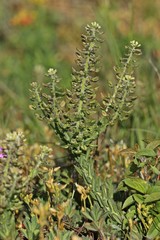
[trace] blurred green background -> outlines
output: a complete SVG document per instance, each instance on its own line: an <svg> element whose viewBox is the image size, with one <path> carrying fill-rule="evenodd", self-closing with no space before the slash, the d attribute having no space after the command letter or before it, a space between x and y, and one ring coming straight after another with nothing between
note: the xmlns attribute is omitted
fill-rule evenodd
<svg viewBox="0 0 160 240"><path fill-rule="evenodd" d="M21 128L28 132L28 137L31 142L37 141L44 142L48 139L51 133L42 123L36 120L32 112L29 108L30 103L29 96L30 82L35 81L41 82L46 80L45 73L49 67L57 68L59 76L61 77L61 85L65 88L70 86L71 67L75 65L75 50L81 46L80 36L84 29L84 26L92 21L96 21L100 23L104 32L103 38L104 40L101 47L101 65L100 82L101 86L107 93L107 81L114 81L114 75L113 68L118 62L130 40L136 40L141 43L143 55L139 58L138 67L136 70L137 92L137 100L132 114L128 120L121 123L119 121L112 129L108 129L108 137L116 141L124 140L128 146L133 146L136 142L143 148L145 141L160 138L160 72L159 68L160 64L160 27L159 29L160 16L159 12L160 6L160 0L151 1L149 0L133 0L129 1L125 0L58 0L1 0L0 11L0 135L2 136L6 131Z"/></svg>

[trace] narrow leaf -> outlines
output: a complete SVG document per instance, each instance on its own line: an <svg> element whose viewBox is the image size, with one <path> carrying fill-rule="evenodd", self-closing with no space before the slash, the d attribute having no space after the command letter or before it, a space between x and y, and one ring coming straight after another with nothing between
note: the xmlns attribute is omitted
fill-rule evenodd
<svg viewBox="0 0 160 240"><path fill-rule="evenodd" d="M82 212L82 214L89 220L93 221L93 219L90 214L86 211Z"/></svg>
<svg viewBox="0 0 160 240"><path fill-rule="evenodd" d="M97 229L95 225L91 223L86 223L88 222L84 223L84 225L83 225L87 230L92 231L97 231Z"/></svg>

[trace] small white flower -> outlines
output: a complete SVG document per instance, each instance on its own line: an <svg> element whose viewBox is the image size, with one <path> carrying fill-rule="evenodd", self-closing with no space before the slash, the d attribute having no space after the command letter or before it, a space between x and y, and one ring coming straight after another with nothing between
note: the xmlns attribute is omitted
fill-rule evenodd
<svg viewBox="0 0 160 240"><path fill-rule="evenodd" d="M48 76L49 74L51 76L56 74L57 72L57 70L52 68L49 68L48 72Z"/></svg>

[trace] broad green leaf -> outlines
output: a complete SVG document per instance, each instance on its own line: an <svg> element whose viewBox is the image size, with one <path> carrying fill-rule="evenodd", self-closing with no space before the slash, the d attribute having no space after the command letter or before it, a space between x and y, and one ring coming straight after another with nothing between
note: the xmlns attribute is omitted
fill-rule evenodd
<svg viewBox="0 0 160 240"><path fill-rule="evenodd" d="M140 194L133 194L133 197L136 202L142 204L144 201L144 196Z"/></svg>
<svg viewBox="0 0 160 240"><path fill-rule="evenodd" d="M158 214L154 219L147 233L147 236L146 237L150 239L154 239L159 236L160 236L160 214Z"/></svg>
<svg viewBox="0 0 160 240"><path fill-rule="evenodd" d="M158 148L156 147L160 146L160 140L155 140L153 141L148 144L147 144L146 148L153 149Z"/></svg>
<svg viewBox="0 0 160 240"><path fill-rule="evenodd" d="M134 199L133 196L129 196L125 201L123 204L122 209L123 209L133 204L134 203Z"/></svg>
<svg viewBox="0 0 160 240"><path fill-rule="evenodd" d="M160 192L154 192L152 193L146 197L145 201L143 202L147 203L154 202L158 200L160 200Z"/></svg>
<svg viewBox="0 0 160 240"><path fill-rule="evenodd" d="M148 194L150 194L156 192L160 192L160 186L155 186L157 185L153 186L149 186L147 193Z"/></svg>
<svg viewBox="0 0 160 240"><path fill-rule="evenodd" d="M139 192L144 194L146 193L148 189L148 185L147 182L139 178L127 178L125 179L124 180L125 184L131 188Z"/></svg>
<svg viewBox="0 0 160 240"><path fill-rule="evenodd" d="M149 148L145 148L145 149L140 150L136 153L135 157L136 155L136 158L138 158L142 156L151 157L155 157L156 155L155 151L154 150Z"/></svg>

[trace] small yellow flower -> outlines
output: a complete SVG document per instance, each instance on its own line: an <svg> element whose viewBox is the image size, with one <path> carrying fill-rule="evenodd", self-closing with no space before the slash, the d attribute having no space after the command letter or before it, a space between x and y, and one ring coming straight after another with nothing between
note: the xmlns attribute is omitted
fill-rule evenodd
<svg viewBox="0 0 160 240"><path fill-rule="evenodd" d="M29 205L32 201L33 194L31 193L32 194L28 194L24 197L24 201Z"/></svg>
<svg viewBox="0 0 160 240"><path fill-rule="evenodd" d="M90 190L90 188L88 187L86 188L76 183L75 184L77 188L77 190L81 195L81 201L83 202L84 206L83 208L82 206L82 210L84 211L86 207L86 199L88 198L89 201L91 205L92 206L89 194Z"/></svg>

